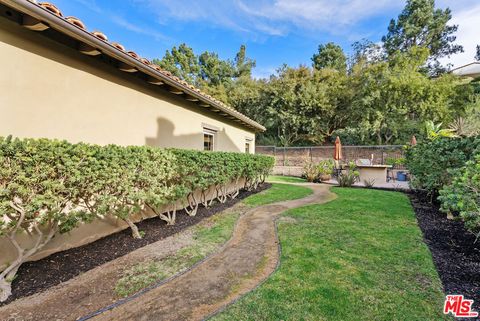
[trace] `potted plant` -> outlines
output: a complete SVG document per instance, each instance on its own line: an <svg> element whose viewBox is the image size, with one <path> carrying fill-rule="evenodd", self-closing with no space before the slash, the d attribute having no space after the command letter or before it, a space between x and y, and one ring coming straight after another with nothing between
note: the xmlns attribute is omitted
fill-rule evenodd
<svg viewBox="0 0 480 321"><path fill-rule="evenodd" d="M331 160L323 160L318 163L317 167L318 179L322 182L330 180L334 169L334 162Z"/></svg>

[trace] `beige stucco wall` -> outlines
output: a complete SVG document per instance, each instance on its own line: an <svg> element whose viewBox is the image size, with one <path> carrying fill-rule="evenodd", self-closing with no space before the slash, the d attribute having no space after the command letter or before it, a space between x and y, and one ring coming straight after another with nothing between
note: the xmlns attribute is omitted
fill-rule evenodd
<svg viewBox="0 0 480 321"><path fill-rule="evenodd" d="M215 150L244 152L246 139L254 139L254 133L238 125L168 92L113 67L46 38L38 32L31 31L0 17L0 59L2 63L0 77L0 136L12 135L18 137L41 137L65 139L72 142L87 142L99 144L142 145L196 149L203 149L202 123L212 125L218 129L215 145ZM251 144L251 152L255 149L254 140Z"/></svg>
<svg viewBox="0 0 480 321"><path fill-rule="evenodd" d="M99 144L144 145L198 149L203 149L203 123L218 128L215 144L215 150L244 152L246 139L250 139L251 153L255 150L253 132L213 114L182 98L160 90L157 86L147 84L143 81L72 49L58 44L36 32L25 29L0 17L0 59L2 63L0 75L0 136L12 135L18 137L66 139L71 142L86 142ZM88 243L126 227L123 223L110 217L81 227L66 235L58 235L35 259L66 249ZM13 247L4 239L0 238L0 270L3 263L11 261L14 256ZM25 235L21 242L32 242Z"/></svg>

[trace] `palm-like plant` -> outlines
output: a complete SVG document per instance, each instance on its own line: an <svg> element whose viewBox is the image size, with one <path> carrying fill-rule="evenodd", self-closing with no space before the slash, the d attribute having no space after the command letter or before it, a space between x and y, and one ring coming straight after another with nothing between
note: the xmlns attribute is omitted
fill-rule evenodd
<svg viewBox="0 0 480 321"><path fill-rule="evenodd" d="M453 130L449 128L448 129L442 128L442 123L435 124L433 121L426 121L425 124L425 128L428 139L433 140L443 137L457 137L457 135L454 130Z"/></svg>
<svg viewBox="0 0 480 321"><path fill-rule="evenodd" d="M469 119L466 119L462 117L459 117L454 121L450 124L449 129L453 131L456 135L463 137L470 137L475 136L480 134L480 128L479 124L477 124Z"/></svg>

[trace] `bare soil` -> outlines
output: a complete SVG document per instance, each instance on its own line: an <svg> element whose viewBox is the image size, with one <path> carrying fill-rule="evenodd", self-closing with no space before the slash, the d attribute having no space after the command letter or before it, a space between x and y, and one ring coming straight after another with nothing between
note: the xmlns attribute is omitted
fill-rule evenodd
<svg viewBox="0 0 480 321"><path fill-rule="evenodd" d="M423 233L424 239L430 250L446 294L463 294L466 298L474 300L474 311L480 311L480 240L476 240L474 235L465 229L463 222L460 220L451 220L447 219L446 214L439 211L439 204L435 203L430 203L430 198L422 192L412 192L409 195L416 214L419 225Z"/></svg>

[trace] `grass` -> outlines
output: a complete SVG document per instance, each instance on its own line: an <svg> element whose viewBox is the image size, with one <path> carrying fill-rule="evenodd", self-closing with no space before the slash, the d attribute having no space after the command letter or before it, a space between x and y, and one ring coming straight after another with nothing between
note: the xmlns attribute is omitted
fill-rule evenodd
<svg viewBox="0 0 480 321"><path fill-rule="evenodd" d="M295 183L302 183L306 182L306 180L302 178L289 176L272 175L267 178L267 181L272 182L276 182Z"/></svg>
<svg viewBox="0 0 480 321"><path fill-rule="evenodd" d="M271 188L265 191L251 196L247 198L243 201L245 205L253 206L259 206L273 203L283 201L298 199L303 198L311 194L312 194L312 190L306 187L300 186L291 185L283 184L273 184Z"/></svg>
<svg viewBox="0 0 480 321"><path fill-rule="evenodd" d="M295 223L279 221L279 235L282 247L281 267L261 286L212 319L217 320L378 320L398 321L451 320L442 314L444 294L428 248L424 243L412 209L406 196L401 193L362 189L336 188L332 190L340 197L330 203L294 209L284 214L295 219Z"/></svg>
<svg viewBox="0 0 480 321"><path fill-rule="evenodd" d="M240 211L227 210L211 217L205 220L201 223L193 227L193 240L192 244L185 246L174 254L163 259L156 261L150 260L136 264L132 267L126 270L117 282L115 288L115 294L119 297L124 297L132 294L156 282L163 280L189 268L199 261L214 252L223 244L230 239L236 222L240 215ZM274 184L271 188L260 193L252 195L241 202L248 206L258 206L284 200L301 198L313 192L309 189L304 187L280 184Z"/></svg>

